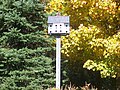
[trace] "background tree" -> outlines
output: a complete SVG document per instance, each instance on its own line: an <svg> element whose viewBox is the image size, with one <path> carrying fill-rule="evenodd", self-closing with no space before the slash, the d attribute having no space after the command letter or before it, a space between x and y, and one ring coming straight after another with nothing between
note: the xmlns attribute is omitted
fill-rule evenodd
<svg viewBox="0 0 120 90"><path fill-rule="evenodd" d="M45 30L46 26L47 16L46 12L44 10L44 5L39 2L39 0L0 0L0 89L3 90L31 90L36 89L34 90L39 90L42 88L46 88L53 84L54 82L54 75L52 63L53 53L54 49L53 45L54 45L53 39L48 36Z"/></svg>
<svg viewBox="0 0 120 90"><path fill-rule="evenodd" d="M49 12L58 11L62 12L64 15L68 15L72 18L69 20L71 20L71 24L72 28L76 29L77 28L78 28L80 24L84 24L86 26L90 24L91 26L91 24L96 26L99 27L103 34L106 34L106 36L112 35L116 33L116 30L119 30L120 28L119 24L120 22L119 23L120 18L119 13L120 15L120 1L116 0L102 0L104 1L96 0L91 0L93 1L87 0L56 0L58 1L54 0L50 0L52 1L49 3L47 8L46 8Z"/></svg>
<svg viewBox="0 0 120 90"><path fill-rule="evenodd" d="M120 57L120 47L119 32L118 32L120 28L120 1L116 0L68 0L58 0L60 4L58 6L58 2L53 2L57 0L51 0L51 1L46 9L49 13L53 12L54 11L58 11L62 12L63 15L68 15L70 16L71 24L71 28L72 26L71 32L69 36L63 37L63 42L62 40L63 46L62 45L63 50L62 50L64 57L64 59L68 59L69 65L68 64L69 72L69 73L73 73L73 75L68 77L71 77L79 77L84 75L80 75L80 71L82 71L82 67L89 69L87 70L99 71L101 75L102 78L112 78L110 77L118 78L119 76L119 67L120 61L119 63ZM77 79L73 81L76 82L74 81L78 82L78 78ZM116 88L111 85L111 87Z"/></svg>

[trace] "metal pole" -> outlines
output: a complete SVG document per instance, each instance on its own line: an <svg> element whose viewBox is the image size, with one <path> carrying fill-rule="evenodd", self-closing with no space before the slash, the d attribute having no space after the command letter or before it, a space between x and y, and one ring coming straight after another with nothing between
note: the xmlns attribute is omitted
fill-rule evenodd
<svg viewBox="0 0 120 90"><path fill-rule="evenodd" d="M61 51L60 53L61 47L61 39L60 41L61 36L56 36L56 89L60 89L60 82L61 84L60 80L62 79L60 79L61 73Z"/></svg>

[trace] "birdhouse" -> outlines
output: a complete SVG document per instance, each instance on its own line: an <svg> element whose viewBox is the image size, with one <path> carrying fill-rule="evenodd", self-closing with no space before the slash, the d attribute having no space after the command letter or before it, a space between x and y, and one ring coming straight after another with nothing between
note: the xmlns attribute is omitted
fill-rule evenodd
<svg viewBox="0 0 120 90"><path fill-rule="evenodd" d="M48 34L53 35L66 35L70 33L70 29L69 20L69 16L49 16L48 19Z"/></svg>

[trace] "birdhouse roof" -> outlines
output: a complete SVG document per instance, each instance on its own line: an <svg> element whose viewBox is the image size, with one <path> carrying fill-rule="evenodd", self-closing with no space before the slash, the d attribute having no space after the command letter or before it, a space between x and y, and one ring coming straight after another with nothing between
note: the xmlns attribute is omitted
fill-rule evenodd
<svg viewBox="0 0 120 90"><path fill-rule="evenodd" d="M48 23L69 23L69 16L49 16L48 19Z"/></svg>

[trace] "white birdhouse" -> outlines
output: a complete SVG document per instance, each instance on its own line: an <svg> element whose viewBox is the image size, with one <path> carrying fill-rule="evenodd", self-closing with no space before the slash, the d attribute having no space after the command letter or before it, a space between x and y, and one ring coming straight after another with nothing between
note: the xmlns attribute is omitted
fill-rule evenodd
<svg viewBox="0 0 120 90"><path fill-rule="evenodd" d="M70 29L69 20L69 16L49 16L48 19L48 34L53 35L66 35L70 33Z"/></svg>

